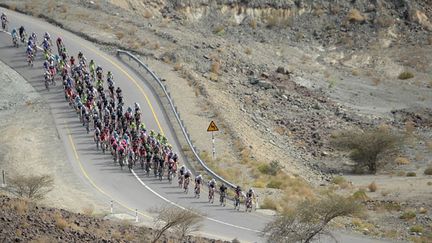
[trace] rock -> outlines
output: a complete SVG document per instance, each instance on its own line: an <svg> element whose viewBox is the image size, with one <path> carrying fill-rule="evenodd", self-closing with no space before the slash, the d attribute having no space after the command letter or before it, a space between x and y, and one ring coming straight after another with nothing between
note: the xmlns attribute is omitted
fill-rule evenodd
<svg viewBox="0 0 432 243"><path fill-rule="evenodd" d="M265 78L269 78L269 74L265 72L264 72L260 75Z"/></svg>
<svg viewBox="0 0 432 243"><path fill-rule="evenodd" d="M249 83L253 85L255 85L259 83L261 81L255 78L251 78L250 80L249 78Z"/></svg>
<svg viewBox="0 0 432 243"><path fill-rule="evenodd" d="M288 72L288 71L285 67L279 66L276 71L278 73L283 74L287 74Z"/></svg>

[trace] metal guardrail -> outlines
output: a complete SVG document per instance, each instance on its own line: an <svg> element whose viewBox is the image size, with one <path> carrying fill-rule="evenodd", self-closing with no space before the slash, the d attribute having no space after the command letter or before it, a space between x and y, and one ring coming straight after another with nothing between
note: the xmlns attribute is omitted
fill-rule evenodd
<svg viewBox="0 0 432 243"><path fill-rule="evenodd" d="M200 157L197 152L195 147L192 142L186 128L185 127L182 120L180 119L180 115L175 106L172 98L166 87L162 82L151 69L134 55L127 51L122 50L118 49L117 51L117 55L124 54L128 56L136 62L145 69L149 73L162 89L166 97L179 125L186 140L195 157L203 168L212 176L235 189L236 185L228 181L217 174L209 168L206 164Z"/></svg>

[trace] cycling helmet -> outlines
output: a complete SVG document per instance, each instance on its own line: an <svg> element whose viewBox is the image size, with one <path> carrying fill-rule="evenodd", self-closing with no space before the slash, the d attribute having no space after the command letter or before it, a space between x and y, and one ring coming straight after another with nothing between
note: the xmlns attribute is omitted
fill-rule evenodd
<svg viewBox="0 0 432 243"><path fill-rule="evenodd" d="M181 168L184 169L185 167L185 165L182 165Z"/></svg>
<svg viewBox="0 0 432 243"><path fill-rule="evenodd" d="M241 187L239 186L236 187L237 190L241 190Z"/></svg>

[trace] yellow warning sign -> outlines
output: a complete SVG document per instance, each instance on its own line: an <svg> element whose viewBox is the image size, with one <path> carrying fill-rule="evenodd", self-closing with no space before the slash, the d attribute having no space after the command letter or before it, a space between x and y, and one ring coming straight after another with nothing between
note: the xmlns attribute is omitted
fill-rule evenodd
<svg viewBox="0 0 432 243"><path fill-rule="evenodd" d="M207 130L207 132L210 132L219 131L219 130L214 121L211 121Z"/></svg>

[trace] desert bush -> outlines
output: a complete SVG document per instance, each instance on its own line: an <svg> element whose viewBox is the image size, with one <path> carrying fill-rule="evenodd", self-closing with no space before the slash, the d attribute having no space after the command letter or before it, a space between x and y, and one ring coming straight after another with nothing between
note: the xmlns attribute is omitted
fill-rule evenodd
<svg viewBox="0 0 432 243"><path fill-rule="evenodd" d="M17 175L9 179L9 183L6 190L12 194L20 198L26 198L32 200L38 200L42 199L45 195L53 189L54 181L52 177L48 175L27 175L29 176L21 175Z"/></svg>
<svg viewBox="0 0 432 243"><path fill-rule="evenodd" d="M162 206L162 207L151 210L158 215L155 218L155 225L157 226L162 225L162 227L158 228L152 242L154 243L158 242L159 238L169 229L175 229L181 236L183 238L187 235L200 229L200 223L203 219L203 215L194 209L191 208L187 209L183 209L176 207L171 206L171 207L166 206Z"/></svg>
<svg viewBox="0 0 432 243"><path fill-rule="evenodd" d="M333 219L343 216L349 216L360 212L361 208L360 204L350 198L345 198L339 195L333 194L328 194L317 200L304 200L297 205L295 210L287 211L281 214L273 221L266 225L263 231L262 236L267 238L267 242L310 242L315 238L324 233L327 226Z"/></svg>
<svg viewBox="0 0 432 243"><path fill-rule="evenodd" d="M350 22L363 22L365 21L365 17L363 16L359 10L355 9L351 9L348 13L346 19Z"/></svg>
<svg viewBox="0 0 432 243"><path fill-rule="evenodd" d="M93 205L89 205L82 208L82 213L85 215L89 216L93 215L94 210L94 206Z"/></svg>
<svg viewBox="0 0 432 243"><path fill-rule="evenodd" d="M416 173L414 172L409 172L405 174L407 175L405 176L410 177L416 177Z"/></svg>
<svg viewBox="0 0 432 243"><path fill-rule="evenodd" d="M419 225L415 225L411 227L410 230L411 232L416 233L423 233L424 229L423 226Z"/></svg>
<svg viewBox="0 0 432 243"><path fill-rule="evenodd" d="M143 13L143 16L146 18L152 18L153 16L153 14L150 10L146 9L145 9Z"/></svg>
<svg viewBox="0 0 432 243"><path fill-rule="evenodd" d="M365 190L363 189L361 189L353 193L353 195L351 196L354 200L361 201L365 201L369 199L369 197L367 195Z"/></svg>
<svg viewBox="0 0 432 243"><path fill-rule="evenodd" d="M398 171L400 172L397 172L397 176L406 176L406 172L402 171Z"/></svg>
<svg viewBox="0 0 432 243"><path fill-rule="evenodd" d="M426 183L428 184L426 185L431 186L432 184L432 182L430 181Z"/></svg>
<svg viewBox="0 0 432 243"><path fill-rule="evenodd" d="M404 80L410 79L414 77L414 74L410 72L407 71L403 71L405 72L400 73L398 77L399 79Z"/></svg>
<svg viewBox="0 0 432 243"><path fill-rule="evenodd" d="M264 198L264 199L260 205L261 210L262 209L266 209L277 210L278 206L276 202L272 199L268 197Z"/></svg>
<svg viewBox="0 0 432 243"><path fill-rule="evenodd" d="M432 167L429 167L425 169L424 172L425 175L432 175Z"/></svg>
<svg viewBox="0 0 432 243"><path fill-rule="evenodd" d="M249 24L252 29L256 29L257 27L257 20L254 18L250 20Z"/></svg>
<svg viewBox="0 0 432 243"><path fill-rule="evenodd" d="M213 30L213 32L214 34L221 35L225 33L225 29L224 25L217 25Z"/></svg>
<svg viewBox="0 0 432 243"><path fill-rule="evenodd" d="M250 55L252 54L252 49L250 48L246 48L245 50L245 54Z"/></svg>
<svg viewBox="0 0 432 243"><path fill-rule="evenodd" d="M385 28L389 27L393 25L395 21L394 20L391 16L386 15L382 15L377 18L377 24L381 27Z"/></svg>
<svg viewBox="0 0 432 243"><path fill-rule="evenodd" d="M408 220L416 218L416 213L413 211L406 211L408 212L404 212L399 218L404 220Z"/></svg>
<svg viewBox="0 0 432 243"><path fill-rule="evenodd" d="M331 143L337 149L350 151L350 156L353 161L356 162L356 167L360 169L366 166L370 173L376 173L378 167L382 165L379 160L379 156L393 149L397 148L402 140L402 137L384 128L378 128L374 129L370 129L365 131L357 131L351 130L342 132L335 136L333 136Z"/></svg>
<svg viewBox="0 0 432 243"><path fill-rule="evenodd" d="M398 157L394 160L395 164L400 165L405 165L410 164L410 160L404 157Z"/></svg>
<svg viewBox="0 0 432 243"><path fill-rule="evenodd" d="M273 179L267 184L267 188L280 189L281 189L283 182L281 180L275 179Z"/></svg>
<svg viewBox="0 0 432 243"><path fill-rule="evenodd" d="M261 173L275 176L276 174L282 170L283 166L277 161L271 161L269 164L265 163L258 166L258 169Z"/></svg>
<svg viewBox="0 0 432 243"><path fill-rule="evenodd" d="M377 190L377 186L375 182L372 182L372 183L368 185L368 188L370 192L376 192Z"/></svg>
<svg viewBox="0 0 432 243"><path fill-rule="evenodd" d="M219 74L220 70L220 66L221 66L220 62L216 60L214 60L211 64L211 72L215 74Z"/></svg>
<svg viewBox="0 0 432 243"><path fill-rule="evenodd" d="M124 32L120 31L116 32L115 34L118 40L119 39L120 40L124 38L125 35Z"/></svg>
<svg viewBox="0 0 432 243"><path fill-rule="evenodd" d="M27 214L29 207L28 203L27 201L18 199L19 200L14 200L11 204L11 205L15 211L18 215L23 215Z"/></svg>
<svg viewBox="0 0 432 243"><path fill-rule="evenodd" d="M422 207L420 207L419 212L421 214L426 214L428 210L426 208Z"/></svg>
<svg viewBox="0 0 432 243"><path fill-rule="evenodd" d="M174 65L174 71L178 71L182 69L183 67L182 63L178 62Z"/></svg>
<svg viewBox="0 0 432 243"><path fill-rule="evenodd" d="M54 218L55 224L58 228L63 230L69 226L69 224L58 211L56 214L55 212Z"/></svg>

